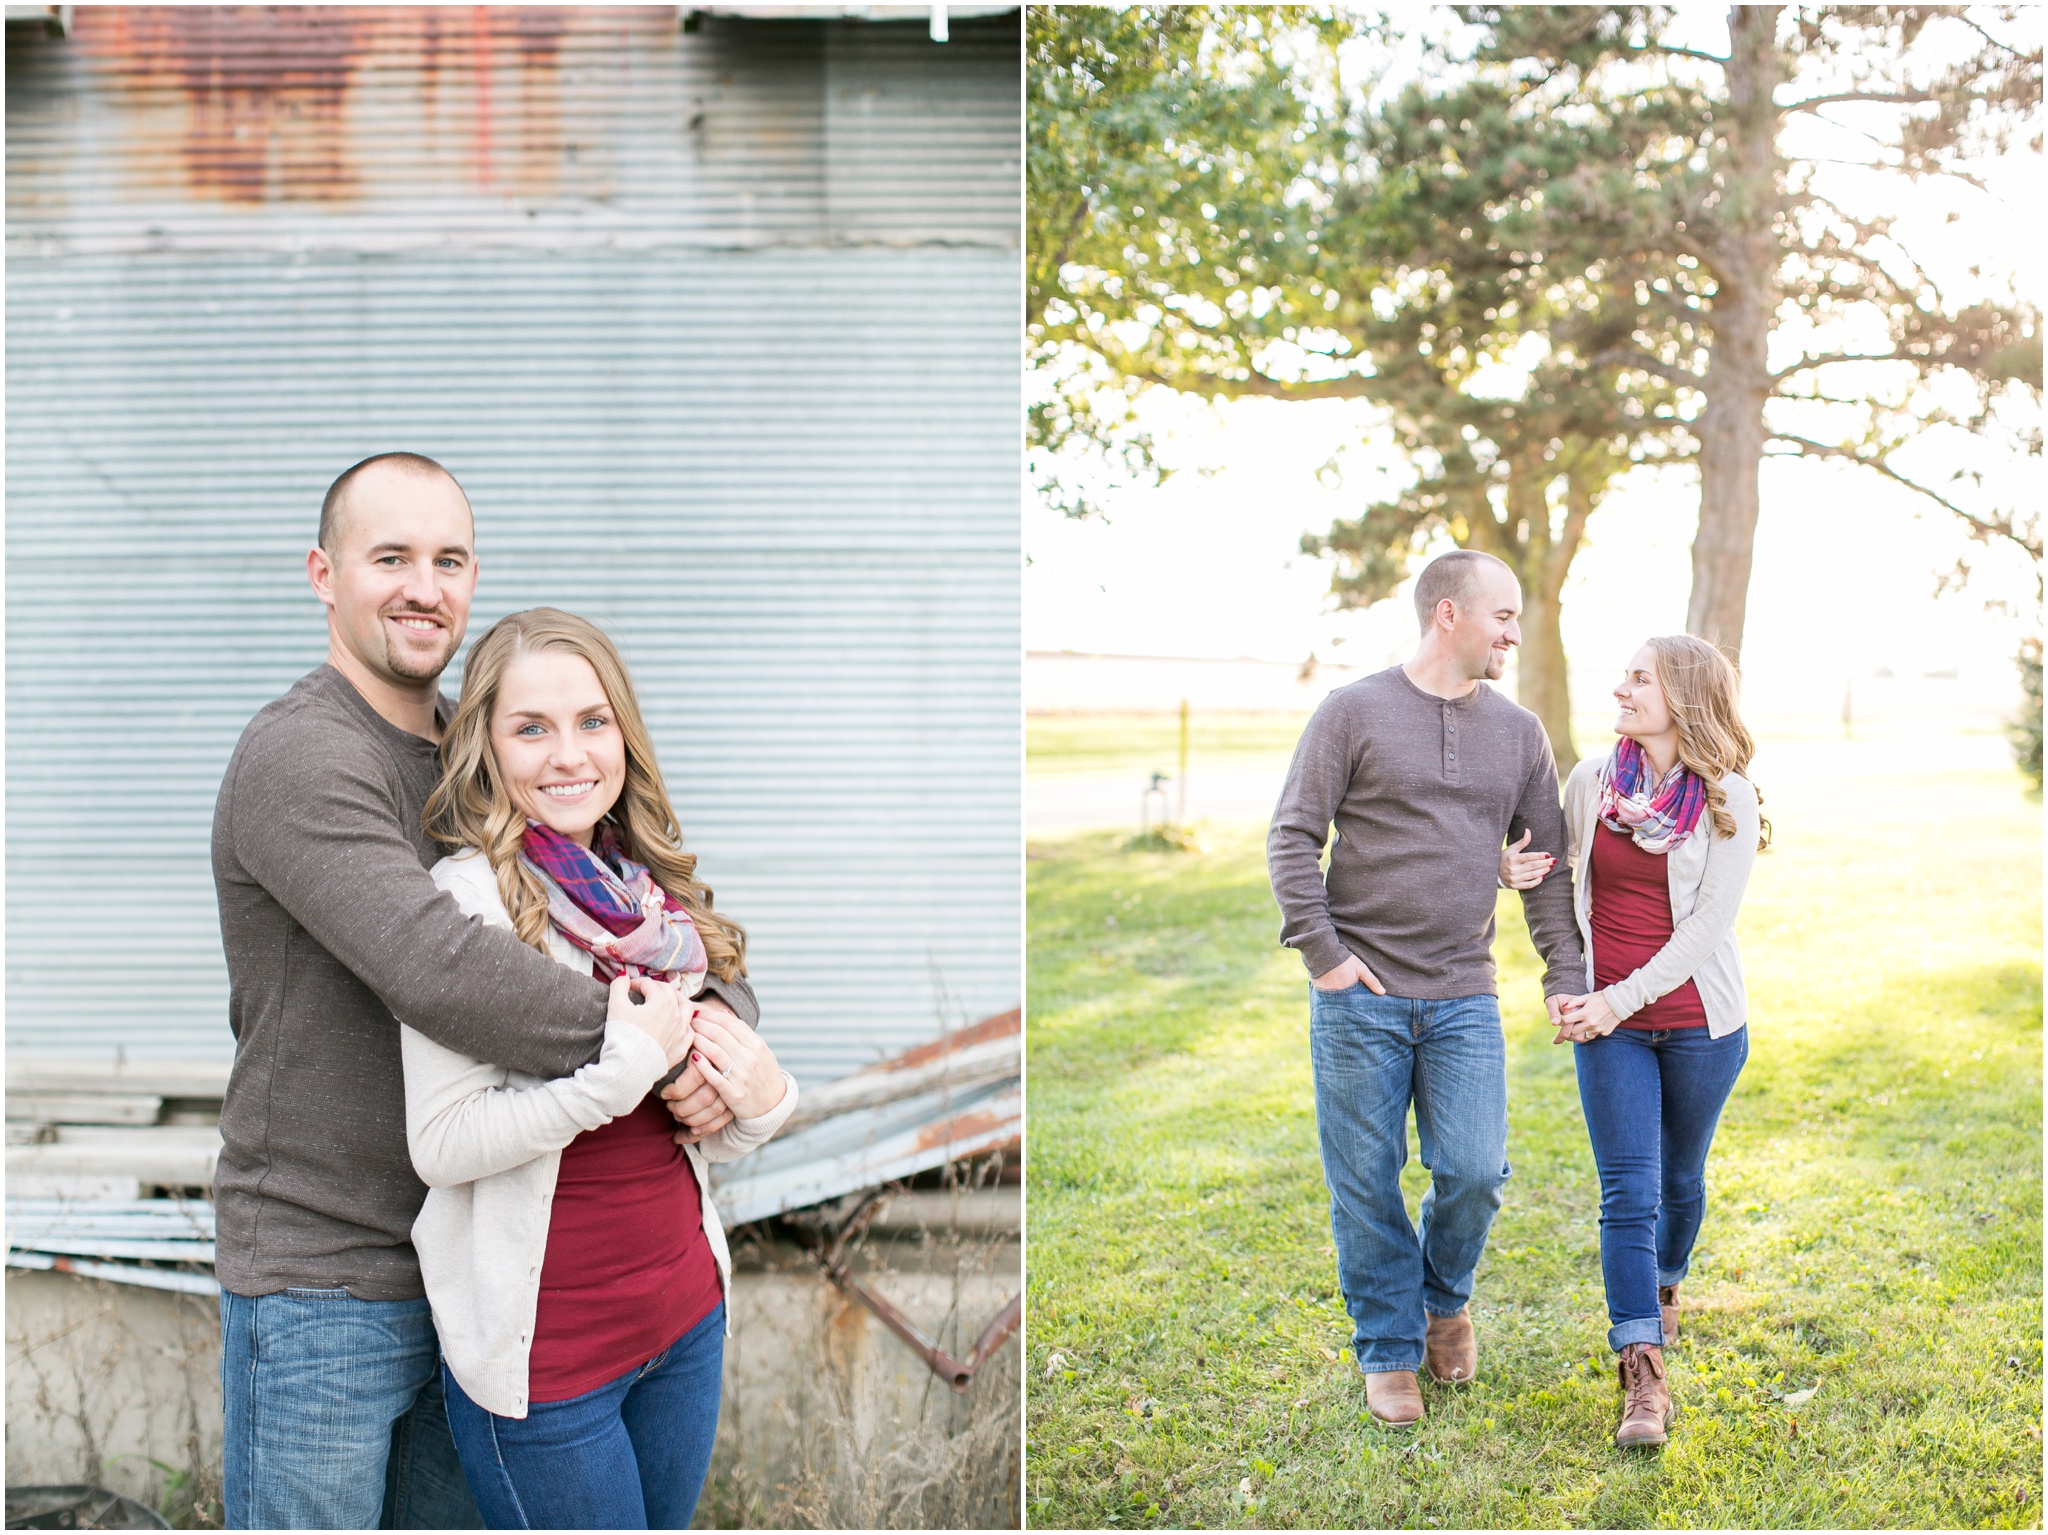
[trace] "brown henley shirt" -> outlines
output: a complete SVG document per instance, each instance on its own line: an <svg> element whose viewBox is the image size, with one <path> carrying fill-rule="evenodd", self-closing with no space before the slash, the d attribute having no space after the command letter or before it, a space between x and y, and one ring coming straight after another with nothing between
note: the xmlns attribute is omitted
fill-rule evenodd
<svg viewBox="0 0 2048 1535"><path fill-rule="evenodd" d="M1396 997L1441 1000L1497 992L1492 954L1500 852L1505 843L1532 829L1531 850L1553 852L1561 862L1552 874L1523 897L1530 933L1546 964L1545 995L1585 991L1585 963L1577 930L1554 760L1538 718L1481 682L1463 699L1442 699L1422 690L1397 665L1335 691L1318 708L1299 743L1268 836L1269 874L1283 917L1282 944L1298 949L1311 976L1327 973L1355 954ZM1326 881L1319 862L1333 823L1336 829Z"/></svg>

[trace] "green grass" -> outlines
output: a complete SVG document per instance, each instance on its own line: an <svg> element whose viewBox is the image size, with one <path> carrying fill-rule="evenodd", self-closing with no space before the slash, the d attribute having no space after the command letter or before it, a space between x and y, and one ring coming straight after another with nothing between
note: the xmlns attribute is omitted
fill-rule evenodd
<svg viewBox="0 0 2048 1535"><path fill-rule="evenodd" d="M1482 1377L1456 1392L1424 1384L1429 1415L1415 1432L1383 1431L1368 1418L1337 1285L1314 1132L1302 969L1278 936L1257 828L1209 828L1202 854L1132 853L1105 835L1034 846L1030 863L1028 1521L1036 1527L2037 1527L2041 1512L2039 811L2007 772L1906 775L1869 748L1821 745L1765 787L1779 845L1760 861L1740 927L1752 1006L1752 1056L1723 1119L1709 1171L1710 1203L1670 1377L1681 1416L1663 1453L1617 1452L1608 1440L1618 1410L1597 1260L1597 1190L1567 1050L1547 1043L1535 964L1514 897L1503 897L1498 953L1509 1050L1512 1179L1475 1286ZM1413 1213L1425 1178L1413 1157L1404 1185Z"/></svg>

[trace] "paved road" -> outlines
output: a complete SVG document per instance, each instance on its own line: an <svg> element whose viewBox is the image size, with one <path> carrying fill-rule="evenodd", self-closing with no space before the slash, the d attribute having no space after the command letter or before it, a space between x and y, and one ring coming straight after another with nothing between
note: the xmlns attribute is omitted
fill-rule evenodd
<svg viewBox="0 0 2048 1535"><path fill-rule="evenodd" d="M1027 834L1033 838L1057 837L1090 830L1138 829L1141 797L1150 774L1121 771L1095 775L1027 775L1025 794ZM1280 758L1253 766L1190 772L1186 815L1190 822L1263 822L1270 816L1285 776L1288 759ZM1166 785L1168 818L1177 812L1174 787Z"/></svg>

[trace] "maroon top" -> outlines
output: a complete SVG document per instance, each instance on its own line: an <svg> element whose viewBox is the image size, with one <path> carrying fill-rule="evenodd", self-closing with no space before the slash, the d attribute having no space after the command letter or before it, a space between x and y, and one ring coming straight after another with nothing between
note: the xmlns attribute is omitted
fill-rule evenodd
<svg viewBox="0 0 2048 1535"><path fill-rule="evenodd" d="M1669 942L1674 929L1665 855L1646 852L1631 837L1600 822L1596 826L1590 864L1590 920L1595 986L1602 989L1619 983L1651 960ZM1707 1026L1707 1018L1696 985L1689 977L1679 987L1650 1003L1619 1025L1624 1029L1659 1030Z"/></svg>
<svg viewBox="0 0 2048 1535"><path fill-rule="evenodd" d="M722 1298L720 1275L703 1229L700 1190L684 1149L673 1142L676 1123L665 1105L651 1094L632 1112L576 1137L561 1153L528 1367L530 1402L559 1401L585 1394L648 1361L709 1315Z"/></svg>

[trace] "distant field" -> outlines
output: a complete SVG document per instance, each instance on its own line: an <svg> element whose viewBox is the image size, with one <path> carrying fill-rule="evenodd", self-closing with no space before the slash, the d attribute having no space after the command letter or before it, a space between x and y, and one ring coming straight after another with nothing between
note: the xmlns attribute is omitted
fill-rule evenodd
<svg viewBox="0 0 2048 1535"><path fill-rule="evenodd" d="M1140 776L1154 771L1177 772L1179 725L1174 713L1034 714L1026 718L1027 772L1039 776L1118 773ZM1236 713L1191 711L1189 726L1190 767L1233 767L1291 758L1309 713ZM1810 717L1762 717L1751 722L1761 740L1782 746L1895 743L1915 743L1928 733L1902 718L1862 722L1846 735L1838 719L1823 708ZM1573 737L1583 755L1612 744L1612 714L1604 708L1578 710L1573 723ZM2003 739L1999 725L1986 719L1959 729L1946 722L1938 733L1944 741L1973 738L1987 742Z"/></svg>
<svg viewBox="0 0 2048 1535"><path fill-rule="evenodd" d="M1026 719L1027 767L1034 774L1092 773L1125 770L1135 774L1178 771L1179 718L1171 714L1131 714L1127 715L1032 715ZM1189 721L1190 761L1199 764L1290 757L1309 714L1193 713Z"/></svg>
<svg viewBox="0 0 2048 1535"><path fill-rule="evenodd" d="M1106 833L1033 844L1030 855L1028 1522L1037 1527L1541 1527L1700 1528L2039 1527L2042 1515L2040 809L1988 740L1960 745L1983 769L1921 771L1911 741L1862 746L1818 729L1770 743L1765 790L1779 845L1761 860L1740 927L1752 1001L1752 1058L1730 1104L1709 1170L1710 1207L1671 1377L1682 1416L1662 1454L1620 1454L1608 1443L1617 1405L1597 1261L1597 1189L1566 1047L1551 1046L1517 899L1503 895L1498 953L1509 1050L1512 1180L1476 1285L1482 1378L1457 1392L1425 1386L1430 1416L1414 1433L1385 1432L1368 1418L1336 1282L1314 1131L1301 966L1282 950L1255 823L1206 829L1200 854L1134 853ZM1034 721L1033 757L1124 765L1117 753L1172 740L1170 720L1110 729ZM1217 729L1247 754L1300 726L1272 719ZM1413 1209L1425 1176L1413 1160L1404 1184ZM1949 761L1956 742L1921 744Z"/></svg>

